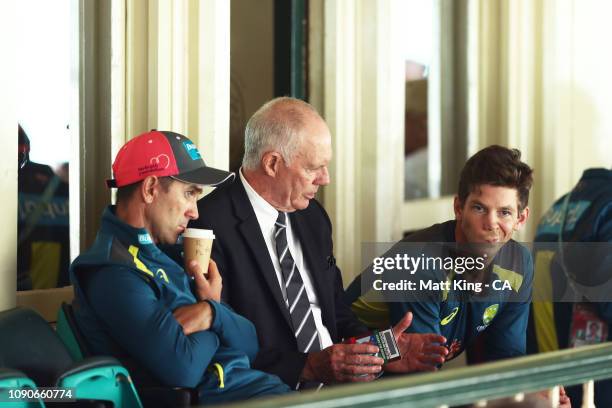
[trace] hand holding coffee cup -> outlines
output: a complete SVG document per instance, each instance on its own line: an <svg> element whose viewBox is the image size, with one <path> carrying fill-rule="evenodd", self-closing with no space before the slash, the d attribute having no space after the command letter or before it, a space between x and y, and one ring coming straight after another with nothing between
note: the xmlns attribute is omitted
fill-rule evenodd
<svg viewBox="0 0 612 408"><path fill-rule="evenodd" d="M199 301L210 300L214 300L220 303L222 288L222 279L216 264L213 259L210 259L208 266L208 274L204 275L204 270L195 260L191 260L188 265L187 272L193 278L194 292Z"/></svg>
<svg viewBox="0 0 612 408"><path fill-rule="evenodd" d="M210 257L213 241L215 237L213 231L211 230L192 228L187 228L183 234L184 257L185 269L188 270L189 263L193 260L197 261L206 278L207 276Z"/></svg>

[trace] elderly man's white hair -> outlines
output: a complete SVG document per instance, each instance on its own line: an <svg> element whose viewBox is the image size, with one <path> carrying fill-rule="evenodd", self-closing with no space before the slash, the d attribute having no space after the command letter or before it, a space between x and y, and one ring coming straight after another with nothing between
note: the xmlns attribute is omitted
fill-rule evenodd
<svg viewBox="0 0 612 408"><path fill-rule="evenodd" d="M308 120L314 117L322 120L316 109L309 104L299 99L288 97L279 97L268 102L256 111L247 123L245 131L245 151L242 163L243 169L254 170L259 166L263 155L270 151L278 151L288 165L294 157L301 143L301 137L300 132Z"/></svg>

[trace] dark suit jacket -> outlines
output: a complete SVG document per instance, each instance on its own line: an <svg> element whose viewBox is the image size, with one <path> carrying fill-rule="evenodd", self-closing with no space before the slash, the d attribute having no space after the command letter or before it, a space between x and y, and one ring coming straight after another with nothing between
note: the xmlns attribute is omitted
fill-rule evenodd
<svg viewBox="0 0 612 408"><path fill-rule="evenodd" d="M284 302L274 268L255 214L241 181L238 177L235 182L222 186L198 202L200 219L190 222L190 227L213 229L215 236L212 257L216 262L223 277L223 288L222 297L234 310L254 323L258 335L260 350L252 367L277 375L290 386L296 385L305 363L306 354L298 352L297 344L293 331L288 310ZM307 209L291 213L289 217L300 241L322 312L322 319L329 332L334 343L340 342L342 338L361 334L367 330L357 319L343 300L343 289L340 270L336 266L332 251L331 224L327 213L314 198Z"/></svg>

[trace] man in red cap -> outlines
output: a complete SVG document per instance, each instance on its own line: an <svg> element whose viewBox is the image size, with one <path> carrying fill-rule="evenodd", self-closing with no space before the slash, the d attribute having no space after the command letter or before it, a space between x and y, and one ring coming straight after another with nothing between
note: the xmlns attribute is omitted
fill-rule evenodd
<svg viewBox="0 0 612 408"><path fill-rule="evenodd" d="M202 401L212 403L287 392L288 388L279 378L250 368L258 349L256 333L253 324L220 303L221 277L213 260L209 265L199 265L193 260L186 271L159 249L159 245L176 243L190 221L198 218L197 200L202 196L202 185L215 186L233 177L232 173L207 167L194 143L182 135L170 132L150 131L129 141L120 150L113 165L114 179L107 181L108 186L117 188L117 204L105 210L97 237L92 247L73 262L70 273L75 290L75 313L77 321L94 354L114 355L131 367L139 367L132 374L137 385L149 382L170 386L197 387ZM208 267L208 278L202 273Z"/></svg>

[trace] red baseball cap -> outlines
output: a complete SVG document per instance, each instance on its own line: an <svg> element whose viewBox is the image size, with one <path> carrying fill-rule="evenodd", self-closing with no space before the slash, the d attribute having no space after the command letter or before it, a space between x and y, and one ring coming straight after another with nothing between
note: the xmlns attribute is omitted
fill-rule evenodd
<svg viewBox="0 0 612 408"><path fill-rule="evenodd" d="M142 134L128 141L119 151L112 166L114 178L106 181L109 188L123 187L143 180L148 176L164 177L169 176L183 182L203 185L216 186L235 177L234 173L212 168L206 166L198 150L192 141L184 136L173 132L153 130Z"/></svg>

